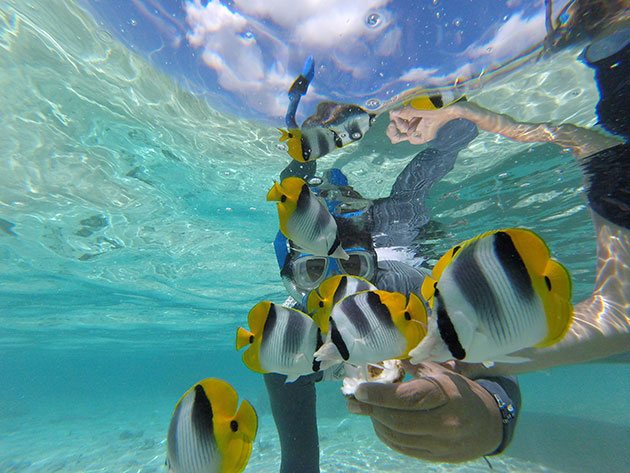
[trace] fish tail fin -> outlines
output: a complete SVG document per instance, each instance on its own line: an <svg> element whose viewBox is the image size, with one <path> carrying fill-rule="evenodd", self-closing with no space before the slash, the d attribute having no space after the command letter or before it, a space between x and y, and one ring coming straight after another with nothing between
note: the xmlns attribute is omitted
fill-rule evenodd
<svg viewBox="0 0 630 473"><path fill-rule="evenodd" d="M573 307L571 300L572 285L570 275L567 269L561 264L554 260L549 260L544 272L544 279L548 292L544 299L545 310L547 318L548 334L546 338L536 346L539 347L545 347L550 346L560 341L565 336L569 329L573 319Z"/></svg>
<svg viewBox="0 0 630 473"><path fill-rule="evenodd" d="M236 349L239 350L252 343L252 338L254 335L253 333L241 327L237 328L236 345Z"/></svg>

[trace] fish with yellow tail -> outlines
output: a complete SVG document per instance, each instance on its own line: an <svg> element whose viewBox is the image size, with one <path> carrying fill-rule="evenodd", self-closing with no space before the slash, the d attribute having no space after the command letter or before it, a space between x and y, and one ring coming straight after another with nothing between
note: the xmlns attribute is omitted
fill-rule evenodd
<svg viewBox="0 0 630 473"><path fill-rule="evenodd" d="M538 235L527 229L512 228L488 232L466 241L452 248L439 259L432 272L423 282L421 291L432 310L427 336L410 353L411 362L415 364L429 360L438 362L454 359L491 366L495 362L523 362L527 359L508 355L524 348L550 346L561 340L569 329L573 315L571 300L571 278L565 267L551 258L548 247Z"/></svg>
<svg viewBox="0 0 630 473"><path fill-rule="evenodd" d="M320 329L322 334L327 334L329 330L329 319L333 306L348 296L365 291L375 290L378 288L366 279L356 276L344 274L330 277L321 283L319 287L311 291L307 298L307 311L311 316Z"/></svg>
<svg viewBox="0 0 630 473"><path fill-rule="evenodd" d="M238 407L238 395L231 385L221 379L209 378L197 383L180 398L175 407L171 420L167 437L167 471L173 473L195 473L202 472L225 473L239 473L244 470L249 460L258 425L257 415L251 404L245 400Z"/></svg>
<svg viewBox="0 0 630 473"><path fill-rule="evenodd" d="M255 305L248 314L248 323L250 330L241 327L237 329L236 346L237 350L248 347L243 356L243 360L246 366L255 372L283 374L287 376L286 383L295 381L298 377L315 372L319 370L319 363L314 360L314 352L321 343L321 337L317 326L309 316L298 310L280 306L268 301L262 301Z"/></svg>
<svg viewBox="0 0 630 473"><path fill-rule="evenodd" d="M288 154L295 160L303 163L313 161L337 149L362 139L374 122L376 116L356 105L325 101L319 103L315 114L306 119L300 128L278 129L281 133L280 142L287 142Z"/></svg>
<svg viewBox="0 0 630 473"><path fill-rule="evenodd" d="M330 327L324 343L315 353L315 359L321 363L321 370L340 362L345 362L355 365L375 363L390 359L406 359L411 349L415 347L426 334L427 314L425 307L419 297L412 293L408 298L399 293L378 290L359 292L345 298L333 307L330 317Z"/></svg>
<svg viewBox="0 0 630 473"><path fill-rule="evenodd" d="M310 189L308 185L303 179L296 177L287 177L280 183L275 182L267 194L267 201L277 201L280 230L291 242L293 247L303 252L318 256L331 257L347 260L349 257L341 245L336 222L325 204Z"/></svg>

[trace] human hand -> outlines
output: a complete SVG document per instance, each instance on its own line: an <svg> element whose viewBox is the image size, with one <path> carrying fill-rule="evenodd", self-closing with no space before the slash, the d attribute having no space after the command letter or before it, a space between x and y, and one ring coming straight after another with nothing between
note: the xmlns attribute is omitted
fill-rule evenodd
<svg viewBox="0 0 630 473"><path fill-rule="evenodd" d="M424 363L416 366L405 363L408 373L414 375L415 379L398 384L364 383L357 388L354 399L349 400L348 408L353 413L370 416L376 433L380 440L393 449L406 455L426 460L442 462L460 462L474 459L494 451L500 444L502 437L502 419L495 400L484 388L473 381L437 363Z"/></svg>
<svg viewBox="0 0 630 473"><path fill-rule="evenodd" d="M454 104L437 110L418 110L409 105L403 107L389 112L390 120L386 133L393 145L404 141L408 141L413 145L423 144L435 138L437 132L443 125L452 120L458 118L458 104Z"/></svg>

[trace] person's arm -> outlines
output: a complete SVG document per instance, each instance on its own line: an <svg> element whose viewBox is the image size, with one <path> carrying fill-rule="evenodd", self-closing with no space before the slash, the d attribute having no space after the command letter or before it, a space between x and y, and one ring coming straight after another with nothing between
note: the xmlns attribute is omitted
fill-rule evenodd
<svg viewBox="0 0 630 473"><path fill-rule="evenodd" d="M501 453L511 440L520 406L520 391L514 378L490 378L474 381L436 363L424 363L414 366L407 364L408 373L415 377L411 380L397 384L363 383L357 389L353 398L348 401L348 409L355 414L370 416L375 432L381 441L393 449L406 455L426 460L444 462L459 462L471 460L483 456Z"/></svg>
<svg viewBox="0 0 630 473"><path fill-rule="evenodd" d="M474 124L465 120L455 120L443 126L424 150L420 151L408 164L397 178L388 197L375 200L372 209L374 244L378 247L401 246L409 248L417 238L421 228L427 224L429 217L425 202L432 186L453 169L458 153L467 146L479 134Z"/></svg>
<svg viewBox="0 0 630 473"><path fill-rule="evenodd" d="M274 419L279 436L281 451L281 462L280 473L319 473L319 446L316 411L316 393L315 382L319 374L304 376L292 383L285 383L286 376L272 373L263 375L265 382Z"/></svg>
<svg viewBox="0 0 630 473"><path fill-rule="evenodd" d="M589 129L569 124L554 125L550 123L530 123L517 121L507 115L494 112L470 102L461 101L438 110L417 110L410 106L406 106L389 113L391 121L387 131L387 135L393 143L408 141L412 144L421 144L431 140L446 123L458 119L464 119L473 122L478 128L488 132L499 134L514 141L536 143L550 142L571 150L578 157L588 156L620 143L620 139Z"/></svg>

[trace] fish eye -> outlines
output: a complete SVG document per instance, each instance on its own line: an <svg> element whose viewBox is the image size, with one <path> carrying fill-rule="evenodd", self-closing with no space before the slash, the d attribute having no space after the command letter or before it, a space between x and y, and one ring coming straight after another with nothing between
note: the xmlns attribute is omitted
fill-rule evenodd
<svg viewBox="0 0 630 473"><path fill-rule="evenodd" d="M254 341L254 335L250 335L249 339L249 343L252 344Z"/></svg>
<svg viewBox="0 0 630 473"><path fill-rule="evenodd" d="M282 203L286 202L287 198L286 195L282 195L281 198L281 202L284 202Z"/></svg>
<svg viewBox="0 0 630 473"><path fill-rule="evenodd" d="M409 312L406 311L404 314L405 321L406 320L411 320L411 316Z"/></svg>
<svg viewBox="0 0 630 473"><path fill-rule="evenodd" d="M319 302L319 307L322 308L324 307L324 302L322 301Z"/></svg>
<svg viewBox="0 0 630 473"><path fill-rule="evenodd" d="M288 135L289 139L293 138L293 134L292 133L288 133Z"/></svg>
<svg viewBox="0 0 630 473"><path fill-rule="evenodd" d="M232 420L230 423L230 427L232 431L233 432L237 432L239 427L238 423L236 420Z"/></svg>

